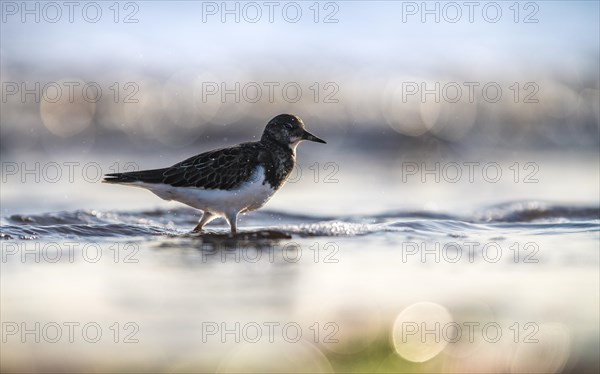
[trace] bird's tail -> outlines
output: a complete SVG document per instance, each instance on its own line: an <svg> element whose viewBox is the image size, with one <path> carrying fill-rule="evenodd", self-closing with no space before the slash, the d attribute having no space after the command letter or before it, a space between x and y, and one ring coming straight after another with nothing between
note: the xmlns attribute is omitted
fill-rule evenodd
<svg viewBox="0 0 600 374"><path fill-rule="evenodd" d="M113 173L104 175L103 183L125 184L130 183L140 182L147 183L161 183L164 178L164 172L168 169L155 169L153 170L147 170L130 172L118 173Z"/></svg>

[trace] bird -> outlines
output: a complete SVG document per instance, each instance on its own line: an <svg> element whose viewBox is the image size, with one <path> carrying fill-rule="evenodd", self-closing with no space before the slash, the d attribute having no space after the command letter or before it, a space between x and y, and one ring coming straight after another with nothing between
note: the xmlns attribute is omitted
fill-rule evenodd
<svg viewBox="0 0 600 374"><path fill-rule="evenodd" d="M204 212L192 233L201 233L205 225L217 218L222 217L229 223L231 234L237 234L237 215L261 208L284 184L292 172L296 162L296 148L303 140L327 144L325 141L307 131L303 121L299 116L288 114L280 114L271 119L267 124L259 141L247 142L202 153L175 164L168 168L108 174L104 175L103 182L145 188L164 200L180 202Z"/></svg>

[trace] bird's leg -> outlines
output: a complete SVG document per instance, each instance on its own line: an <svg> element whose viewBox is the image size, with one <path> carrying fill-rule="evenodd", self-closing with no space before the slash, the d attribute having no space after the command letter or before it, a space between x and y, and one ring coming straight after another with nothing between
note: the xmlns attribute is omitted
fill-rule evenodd
<svg viewBox="0 0 600 374"><path fill-rule="evenodd" d="M231 230L231 234L233 234L235 235L237 231L237 219L238 213L236 210L235 212L231 212L226 214L226 217L230 225Z"/></svg>
<svg viewBox="0 0 600 374"><path fill-rule="evenodd" d="M198 224L193 230L192 232L196 233L200 233L202 230L204 225L205 225L216 218L217 218L217 215L207 211L205 211L201 219Z"/></svg>

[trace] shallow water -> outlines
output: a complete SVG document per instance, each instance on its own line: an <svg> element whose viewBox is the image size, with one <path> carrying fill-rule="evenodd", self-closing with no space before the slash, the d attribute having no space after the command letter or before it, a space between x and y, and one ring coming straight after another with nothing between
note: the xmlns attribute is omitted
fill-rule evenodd
<svg viewBox="0 0 600 374"><path fill-rule="evenodd" d="M25 183L13 177L3 183L1 229L2 371L120 371L321 372L358 370L365 372L594 372L598 369L600 209L598 203L598 159L589 155L554 157L535 155L524 159L539 161L538 184L515 183L511 175L497 183L407 180L403 183L399 161L391 158L384 163L340 159L337 183L324 183L324 177L307 173L278 192L266 208L240 217L240 233L232 238L224 221L211 222L204 235L191 234L200 213L173 203L164 203L149 193L138 189L87 182ZM306 171L314 161L308 155L300 166ZM514 161L499 163L507 174Z"/></svg>
<svg viewBox="0 0 600 374"><path fill-rule="evenodd" d="M597 365L597 356L584 353L598 347L598 282L599 207L595 206L556 206L528 200L488 207L470 215L458 216L420 211L392 211L374 215L312 216L265 210L243 217L241 234L230 236L224 223L210 226L207 234L190 234L198 213L189 208L141 211L73 211L43 214L11 215L2 219L2 320L17 321L21 330L5 335L3 368L9 370L74 370L95 367L110 371L137 367L165 371L190 371L289 370L299 365L309 371L345 370L351 356L365 370L503 371L589 369ZM414 351L389 337L400 331L397 320L412 307L421 319L444 309L461 328L478 323L471 342L465 337L448 343L441 329L441 341ZM75 326L72 345L68 343L66 322L92 323L104 333L98 344L86 341ZM494 342L480 327L491 322L502 331L504 338ZM21 335L24 329L34 330L38 320L41 343L34 343L35 335ZM539 352L553 352L555 359L551 363L539 361ZM61 339L53 343L55 324L60 324ZM412 363L424 357L434 357L425 364ZM43 365L27 359L32 355ZM74 354L64 357L67 348ZM106 363L105 354L114 358Z"/></svg>
<svg viewBox="0 0 600 374"><path fill-rule="evenodd" d="M112 211L84 210L39 214L15 214L2 219L2 238L7 239L37 239L102 238L106 239L123 237L131 239L137 237L141 240L155 236L194 239L200 241L216 237L228 238L234 241L253 234L269 239L300 237L351 237L380 234L388 232L402 233L407 236L421 236L425 238L437 236L466 237L470 231L474 234L482 232L501 233L507 230L523 230L530 233L538 232L543 235L597 231L600 209L596 206L563 206L534 201L520 201L492 206L466 216L455 216L424 211L393 211L374 215L328 216L315 216L292 214L264 209L242 217L243 227L237 235L230 235L228 225L221 219L221 223L208 225L205 234L192 234L188 228L193 228L198 221L199 211L190 208L158 209L147 211Z"/></svg>

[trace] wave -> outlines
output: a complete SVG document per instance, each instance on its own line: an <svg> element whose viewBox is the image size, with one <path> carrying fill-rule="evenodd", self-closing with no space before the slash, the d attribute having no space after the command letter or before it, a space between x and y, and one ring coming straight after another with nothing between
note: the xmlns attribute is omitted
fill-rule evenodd
<svg viewBox="0 0 600 374"><path fill-rule="evenodd" d="M480 210L469 216L461 216L421 211L392 211L374 215L330 216L305 215L267 210L263 210L244 216L241 235L245 235L247 239L273 238L334 236L350 237L389 232L400 232L409 235L447 235L459 238L467 233L483 232L500 228L526 227L530 230L546 231L551 230L556 233L586 231L599 231L600 221L600 208L596 206L579 206L555 205L538 201L521 201L493 205ZM102 237L190 236L188 231L196 224L199 217L198 211L188 208L179 208L169 210L159 209L144 211L113 211L83 210L25 215L19 214L1 218L0 239L20 239ZM227 235L227 225L208 226L208 235Z"/></svg>

